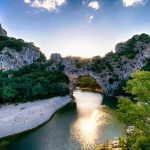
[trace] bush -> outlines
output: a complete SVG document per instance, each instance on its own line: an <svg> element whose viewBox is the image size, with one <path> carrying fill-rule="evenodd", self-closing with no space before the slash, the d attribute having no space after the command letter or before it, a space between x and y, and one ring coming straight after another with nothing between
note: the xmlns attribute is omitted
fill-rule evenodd
<svg viewBox="0 0 150 150"><path fill-rule="evenodd" d="M100 88L100 87L96 81L94 81L96 80L88 76L86 77L87 76L79 78L79 80L77 84L77 86L84 88L88 87L91 88Z"/></svg>
<svg viewBox="0 0 150 150"><path fill-rule="evenodd" d="M9 140L1 140L0 143L0 150L7 150L9 144Z"/></svg>
<svg viewBox="0 0 150 150"><path fill-rule="evenodd" d="M149 57L146 61L146 65L141 69L145 71L150 71L150 59Z"/></svg>
<svg viewBox="0 0 150 150"><path fill-rule="evenodd" d="M27 46L27 42L26 44L22 39L18 39L7 37L0 37L0 51L5 47L11 48L16 50L17 51L21 51L23 47L23 46Z"/></svg>
<svg viewBox="0 0 150 150"><path fill-rule="evenodd" d="M146 71L137 71L131 75L132 79L128 81L127 82L126 86L124 89L126 93L130 94L131 95L127 97L123 97L119 98L118 109L118 116L120 120L128 126L129 125L135 126L134 127L134 131L133 129L132 133L128 132L126 132L127 145L126 146L127 149L140 150L138 149L145 150L149 150L150 148L150 133L149 135L150 129L149 123L150 113L150 91L149 93L150 87L150 72Z"/></svg>
<svg viewBox="0 0 150 150"><path fill-rule="evenodd" d="M46 65L42 64L31 64L33 65L26 66L22 68L17 71L11 71L3 73L4 72L0 72L0 101L1 103L12 102L10 103L19 102L24 102L38 99L42 99L51 97L56 96L61 96L69 94L69 86L68 88L69 78L62 72L54 72L48 71Z"/></svg>

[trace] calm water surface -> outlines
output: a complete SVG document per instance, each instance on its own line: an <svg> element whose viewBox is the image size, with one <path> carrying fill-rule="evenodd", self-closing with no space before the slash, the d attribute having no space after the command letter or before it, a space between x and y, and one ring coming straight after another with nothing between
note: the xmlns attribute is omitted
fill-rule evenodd
<svg viewBox="0 0 150 150"><path fill-rule="evenodd" d="M101 105L103 98L101 94L91 92L76 90L74 92L75 100L77 104L77 108L65 108L59 111L55 115L48 123L37 129L29 133L18 136L9 146L9 150L93 150L96 145L101 143L114 137L117 137L123 134L123 125L116 119L115 114L113 110L104 105Z"/></svg>

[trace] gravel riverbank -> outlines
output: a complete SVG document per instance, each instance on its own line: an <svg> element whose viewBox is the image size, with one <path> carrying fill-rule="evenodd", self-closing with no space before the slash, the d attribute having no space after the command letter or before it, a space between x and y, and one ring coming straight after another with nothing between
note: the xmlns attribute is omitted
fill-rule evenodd
<svg viewBox="0 0 150 150"><path fill-rule="evenodd" d="M44 100L40 100L33 102L29 102L21 104L15 105L12 104L10 105L1 106L0 111L0 138L20 133L34 128L37 127L50 119L51 116L58 110L70 102L71 102L71 100L68 95L64 97L56 97Z"/></svg>

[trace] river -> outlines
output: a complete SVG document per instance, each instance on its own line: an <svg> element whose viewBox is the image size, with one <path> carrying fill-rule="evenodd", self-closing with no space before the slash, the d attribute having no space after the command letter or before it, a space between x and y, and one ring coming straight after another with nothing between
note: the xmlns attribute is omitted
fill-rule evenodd
<svg viewBox="0 0 150 150"><path fill-rule="evenodd" d="M75 90L73 94L74 95L77 106L76 108L73 107L69 108L69 106L64 108L57 112L51 120L47 123L41 127L30 132L17 136L11 143L8 150L93 150L95 146L107 140L109 140L115 137L121 136L123 133L123 126L116 118L114 110L110 108L105 105L101 105L104 97L100 94L86 91Z"/></svg>

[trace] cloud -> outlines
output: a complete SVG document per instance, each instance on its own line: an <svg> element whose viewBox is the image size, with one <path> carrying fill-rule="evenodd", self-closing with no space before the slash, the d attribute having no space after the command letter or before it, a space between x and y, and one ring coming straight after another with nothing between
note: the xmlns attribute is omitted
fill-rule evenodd
<svg viewBox="0 0 150 150"><path fill-rule="evenodd" d="M145 4L145 0L121 0L123 1L123 5L126 7L133 7L138 5L142 5Z"/></svg>
<svg viewBox="0 0 150 150"><path fill-rule="evenodd" d="M30 3L30 0L24 0L25 3Z"/></svg>
<svg viewBox="0 0 150 150"><path fill-rule="evenodd" d="M24 0L25 3L30 5L31 7L40 8L47 9L45 10L52 11L58 9L58 7L64 4L65 4L66 1L64 0Z"/></svg>
<svg viewBox="0 0 150 150"><path fill-rule="evenodd" d="M97 10L100 8L99 2L97 1L93 1L89 3L88 6L90 8Z"/></svg>
<svg viewBox="0 0 150 150"><path fill-rule="evenodd" d="M91 23L93 21L94 17L94 15L90 15L89 17L88 15L88 23Z"/></svg>

